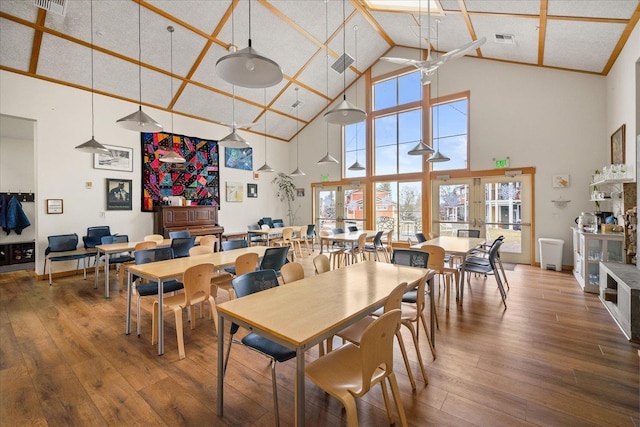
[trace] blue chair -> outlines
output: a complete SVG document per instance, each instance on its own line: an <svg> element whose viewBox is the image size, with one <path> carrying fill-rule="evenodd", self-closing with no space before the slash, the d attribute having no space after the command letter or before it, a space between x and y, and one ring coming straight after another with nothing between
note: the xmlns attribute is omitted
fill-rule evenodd
<svg viewBox="0 0 640 427"><path fill-rule="evenodd" d="M261 261L259 268L261 270L274 270L279 277L280 273L280 270L288 261L287 257L289 252L290 247L289 245L281 247L272 247L267 249Z"/></svg>
<svg viewBox="0 0 640 427"><path fill-rule="evenodd" d="M392 256L391 263L393 264L424 268L428 268L429 253L421 250L401 249L395 249ZM403 295L402 302L413 303L417 303L417 291L415 288L406 291Z"/></svg>
<svg viewBox="0 0 640 427"><path fill-rule="evenodd" d="M494 275L496 279L497 285L500 292L505 309L507 308L506 301L507 296L498 268L499 264L499 249L503 242L503 238L497 238L493 243L489 249L487 258L475 257L468 257L464 262L465 273L469 273L473 272L486 275ZM470 287L470 274L467 277L467 282ZM463 288L461 288L459 292L463 293Z"/></svg>
<svg viewBox="0 0 640 427"><path fill-rule="evenodd" d="M358 227L356 226L348 226L347 228L349 232L356 232L358 231Z"/></svg>
<svg viewBox="0 0 640 427"><path fill-rule="evenodd" d="M273 227L271 228L284 228L285 226L284 222L281 220L274 220L273 223Z"/></svg>
<svg viewBox="0 0 640 427"><path fill-rule="evenodd" d="M223 372L226 372L232 343L241 344L269 358L271 366L274 407L276 423L279 426L279 417L277 393L276 372L275 367L277 362L284 362L293 358L296 356L296 352L257 334L252 332L246 335L239 341L233 338L235 334L239 329L239 325L232 323L230 333L230 337L225 360ZM233 279L232 283L237 298L239 298L268 289L275 287L279 285L277 276L275 271L271 270L262 270L254 272L248 273Z"/></svg>
<svg viewBox="0 0 640 427"><path fill-rule="evenodd" d="M188 230L183 230L179 231L175 231L169 232L169 237L170 239L179 238L184 238L191 237L190 231Z"/></svg>
<svg viewBox="0 0 640 427"><path fill-rule="evenodd" d="M419 232L414 234L418 243L422 243L427 241L427 239L424 234L425 233Z"/></svg>
<svg viewBox="0 0 640 427"><path fill-rule="evenodd" d="M248 241L244 239L235 239L221 242L223 251L226 251L248 247ZM235 276L236 272L235 266L229 266L224 268L224 272L225 271Z"/></svg>
<svg viewBox="0 0 640 427"><path fill-rule="evenodd" d="M52 286L52 262L76 260L77 262L76 270L78 269L80 260L83 260L83 271L85 281L86 279L86 259L95 255L92 252L68 253L77 250L79 240L77 234L72 234L58 235L48 236L48 246L45 251L45 258L43 271L47 271L46 265L48 259L49 263L48 276L49 274L49 285ZM47 257L47 256L53 253L60 253L62 254Z"/></svg>
<svg viewBox="0 0 640 427"><path fill-rule="evenodd" d="M364 248L365 253L371 253L375 255L375 260L379 262L379 252L381 251L385 253L385 257L387 255L382 241L382 236L385 231L378 231L375 236L371 244L367 243ZM389 262L388 258L386 262Z"/></svg>
<svg viewBox="0 0 640 427"><path fill-rule="evenodd" d="M261 227L264 224L268 225L270 228L274 228L274 226L273 221L271 217L263 217L262 219L258 221L258 223Z"/></svg>
<svg viewBox="0 0 640 427"><path fill-rule="evenodd" d="M84 246L87 252L95 252L97 245L101 244L101 239L103 236L107 236L111 235L110 228L109 226L93 226L87 228L87 234L82 238L83 240Z"/></svg>
<svg viewBox="0 0 640 427"><path fill-rule="evenodd" d="M266 241L265 235L261 234L251 233L251 231L260 230L260 225L256 224L251 224L247 226L248 231L247 235L249 243L250 244L254 244L259 245L267 242Z"/></svg>
<svg viewBox="0 0 640 427"><path fill-rule="evenodd" d="M149 249L136 251L134 254L135 264L138 265L154 262L172 259L174 258L173 249L168 247ZM137 291L137 335L141 336L140 309L140 297L158 295L158 282L152 283L138 283L134 286ZM163 289L164 293L174 292L184 288L184 284L176 280L171 280L163 282ZM132 275L132 283L137 282L140 278ZM128 292L129 298L131 297L131 292Z"/></svg>
<svg viewBox="0 0 640 427"><path fill-rule="evenodd" d="M189 251L195 244L195 236L190 237L180 237L172 238L171 247L174 253L174 257L177 258L185 257L189 256Z"/></svg>

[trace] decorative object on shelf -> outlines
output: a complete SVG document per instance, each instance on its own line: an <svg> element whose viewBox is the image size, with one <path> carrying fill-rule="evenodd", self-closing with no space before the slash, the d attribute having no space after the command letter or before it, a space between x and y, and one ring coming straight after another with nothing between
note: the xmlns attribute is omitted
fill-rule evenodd
<svg viewBox="0 0 640 427"><path fill-rule="evenodd" d="M258 196L258 188L257 184L253 184L249 183L247 185L247 197L250 198L257 198Z"/></svg>
<svg viewBox="0 0 640 427"><path fill-rule="evenodd" d="M104 145L108 152L106 153L94 153L94 163L93 165L94 169L101 169L133 172L133 148L121 147L110 145Z"/></svg>
<svg viewBox="0 0 640 427"><path fill-rule="evenodd" d="M614 132L611 136L611 165L620 165L625 163L625 131L626 125L624 124Z"/></svg>
<svg viewBox="0 0 640 427"><path fill-rule="evenodd" d="M557 175L553 175L553 187L556 188L568 188L570 185L570 178L568 174L555 174Z"/></svg>
<svg viewBox="0 0 640 427"><path fill-rule="evenodd" d="M173 134L173 138L180 147L179 152L185 153L186 163L181 164L173 163L163 163L159 161L160 156L167 151L168 133L141 133L142 159L142 212L153 212L154 206L161 205L163 197L174 196L182 196L186 199L194 201L199 205L207 205L220 206L219 162L218 143L215 141L180 135Z"/></svg>
<svg viewBox="0 0 640 427"><path fill-rule="evenodd" d="M243 184L238 182L226 182L226 202L243 202Z"/></svg>
<svg viewBox="0 0 640 427"><path fill-rule="evenodd" d="M565 208L568 203L572 201L570 200L566 200L561 197L559 199L551 200L551 202L555 204L557 208L561 208L559 209Z"/></svg>
<svg viewBox="0 0 640 427"><path fill-rule="evenodd" d="M132 210L132 180L106 178L106 210Z"/></svg>
<svg viewBox="0 0 640 427"><path fill-rule="evenodd" d="M252 153L252 147L242 148L237 148L225 147L225 167L236 169L246 170L250 171L253 170Z"/></svg>
<svg viewBox="0 0 640 427"><path fill-rule="evenodd" d="M46 213L49 214L63 214L63 199L46 199Z"/></svg>
<svg viewBox="0 0 640 427"><path fill-rule="evenodd" d="M139 1L138 6L138 63L139 97L139 109L133 113L117 120L117 124L126 129L141 132L159 132L163 130L163 126L142 111L142 76L141 53L141 4Z"/></svg>
<svg viewBox="0 0 640 427"><path fill-rule="evenodd" d="M293 202L295 201L296 193L296 188L291 176L285 174L280 171L277 175L271 182L277 185L277 190L276 195L281 202L286 202L289 220L290 225L294 224L294 220L297 213L293 211Z"/></svg>

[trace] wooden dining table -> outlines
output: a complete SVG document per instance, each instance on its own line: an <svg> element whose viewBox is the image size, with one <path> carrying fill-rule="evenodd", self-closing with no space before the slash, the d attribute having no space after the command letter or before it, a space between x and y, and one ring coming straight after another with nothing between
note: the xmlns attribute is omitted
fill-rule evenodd
<svg viewBox="0 0 640 427"><path fill-rule="evenodd" d="M352 248L354 247L358 240L361 234L365 233L367 235L366 239L369 240L373 239L378 232L375 230L358 230L358 231L339 233L337 233L325 236L320 236L320 252L322 255L323 251L324 242L328 242L345 243L350 243Z"/></svg>
<svg viewBox="0 0 640 427"><path fill-rule="evenodd" d="M421 279L431 271L427 269L402 266L372 261L365 261L290 283L226 302L218 305L218 385L217 414L223 416L224 376L224 356L225 320L235 323L264 337L296 351L295 408L295 426L305 425L305 351L317 344L331 337L344 328L382 307L388 295L399 283L406 282L411 286L416 286Z"/></svg>
<svg viewBox="0 0 640 427"><path fill-rule="evenodd" d="M269 246L270 244L270 238L274 236L281 236L285 228L293 228L294 232L294 235L299 234L300 230L302 226L288 226L286 227L280 227L268 228L256 230L250 230L248 233L253 234L266 236L266 245Z"/></svg>
<svg viewBox="0 0 640 427"><path fill-rule="evenodd" d="M453 255L460 256L463 260L460 266L459 283L458 289L462 289L464 282L464 270L467 256L474 250L486 242L484 238L461 237L453 236L439 236L439 237L420 243L415 244L409 247L415 249L420 249L426 245L433 245L442 247L448 255ZM457 291L456 296L456 300L460 300L460 296Z"/></svg>
<svg viewBox="0 0 640 427"><path fill-rule="evenodd" d="M208 254L178 258L173 259L142 264L130 265L128 269L127 281L128 285L125 334L130 334L131 324L131 306L132 284L132 274L147 280L158 283L158 354L162 355L164 351L163 316L163 287L165 281L173 279L179 279L189 267L205 263L213 263L215 268L233 265L238 257L247 253L257 253L259 257L263 257L267 247L265 246L254 246L252 247L242 248Z"/></svg>

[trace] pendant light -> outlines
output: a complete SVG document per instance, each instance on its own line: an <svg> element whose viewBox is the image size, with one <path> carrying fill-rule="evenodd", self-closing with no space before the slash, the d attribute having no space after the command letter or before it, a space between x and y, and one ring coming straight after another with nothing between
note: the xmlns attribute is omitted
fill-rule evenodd
<svg viewBox="0 0 640 427"><path fill-rule="evenodd" d="M264 90L264 103L265 107L264 122L264 145L265 159L265 163L255 172L276 172L273 168L267 164L267 102L266 87Z"/></svg>
<svg viewBox="0 0 640 427"><path fill-rule="evenodd" d="M151 132L153 133L162 131L163 129L162 125L154 120L152 118L142 111L142 93L141 72L142 68L141 63L141 2L138 2L138 12L139 30L138 34L139 38L138 42L139 46L139 56L138 60L139 72L139 109L133 113L118 120L116 123L126 129L141 132Z"/></svg>
<svg viewBox="0 0 640 427"><path fill-rule="evenodd" d="M93 1L90 2L90 26L91 34L90 38L91 42L91 112L92 134L91 139L75 147L75 149L90 153L111 155L110 151L102 144L95 140L94 135L94 91L93 60L93 53L94 55L93 46Z"/></svg>
<svg viewBox="0 0 640 427"><path fill-rule="evenodd" d="M171 131L168 137L169 141L169 151L164 156L160 157L159 161L166 163L185 163L186 159L174 151L173 142L174 138L173 131L173 107L171 110ZM171 61L170 70L170 98L171 102L173 98L173 38L174 26L168 26L167 30L170 34L170 63Z"/></svg>
<svg viewBox="0 0 640 427"><path fill-rule="evenodd" d="M326 155L317 162L319 164L339 164L338 160L329 154L329 124L330 123L326 122L326 149L327 147ZM327 45L325 54L326 62L326 68L327 72L326 77L326 90L327 104L326 109L328 113L329 110L329 104L330 106L329 97L329 58L328 47ZM328 0L325 0L325 42L328 42Z"/></svg>
<svg viewBox="0 0 640 427"><path fill-rule="evenodd" d="M343 101L340 102L337 107L332 110L325 113L324 117L327 122L334 124L344 125L356 123L364 121L366 118L366 112L350 103L346 100L346 74L347 70L346 67L343 71ZM346 53L346 25L345 0L343 0L343 57Z"/></svg>
<svg viewBox="0 0 640 427"><path fill-rule="evenodd" d="M440 108L438 107L436 126L436 141L437 143L436 152L427 159L427 162L435 163L436 162L444 162L452 160L441 153L439 149L440 141L439 130L440 112ZM439 26L440 20L436 18L436 49L438 52L439 40ZM436 80L436 100L439 95L439 72L437 68L435 72Z"/></svg>
<svg viewBox="0 0 640 427"><path fill-rule="evenodd" d="M232 90L232 118L231 133L219 140L218 143L227 147L232 148L247 148L251 145L241 136L237 132L237 128L235 118L235 85L233 85Z"/></svg>
<svg viewBox="0 0 640 427"><path fill-rule="evenodd" d="M356 161L350 166L349 166L348 170L353 171L360 171L365 170L365 167L359 163L358 158L358 146L357 148L358 136L359 124L356 124ZM357 61L358 56L357 51L357 34L358 26L356 25L354 26L355 48L355 61L354 65L357 70L358 59ZM358 101L358 87L356 82L356 104Z"/></svg>
<svg viewBox="0 0 640 427"><path fill-rule="evenodd" d="M299 169L299 107L296 110L296 165L296 169L289 176L302 176L306 174ZM297 87L295 88L296 94L296 105L300 106L299 105L298 98L298 92L299 88Z"/></svg>
<svg viewBox="0 0 640 427"><path fill-rule="evenodd" d="M434 150L421 139L418 143L413 149L408 152L409 155L430 155L434 153ZM421 0L419 0L419 60L422 61L422 25L421 4ZM428 0L428 21L429 43L431 43L430 34L430 0ZM420 104L421 108L422 116L424 116L423 109L423 100L422 87L421 90L421 95Z"/></svg>
<svg viewBox="0 0 640 427"><path fill-rule="evenodd" d="M251 35L251 0L249 0L249 32L248 47L220 58L216 63L216 72L222 79L234 85L250 88L264 88L273 86L279 83L283 80L283 74L279 65L274 61L260 54L252 48Z"/></svg>

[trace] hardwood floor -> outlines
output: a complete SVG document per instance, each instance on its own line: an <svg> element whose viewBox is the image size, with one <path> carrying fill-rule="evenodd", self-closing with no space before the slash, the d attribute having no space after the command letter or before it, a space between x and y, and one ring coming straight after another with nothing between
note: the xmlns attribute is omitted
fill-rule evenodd
<svg viewBox="0 0 640 427"><path fill-rule="evenodd" d="M111 299L106 301L101 288L94 290L92 280L82 281L82 275L56 279L52 287L27 272L0 273L0 424L10 426L24 425L161 425L272 426L274 422L270 370L266 358L239 346L233 348L225 382L225 417L216 417L216 380L217 344L211 320L200 320L194 330L184 327L186 359L178 360L174 318L168 314L165 319L165 354L159 357L151 343L151 298L143 298L142 336L124 335L125 292L112 288ZM507 272L511 287L508 299L508 309L504 311L494 279L472 279L472 287L466 287L464 304L445 312L443 292L436 292L439 322L436 338L437 360L432 360L422 330L420 344L429 377L429 386L423 384L409 334L405 339L418 387L413 393L398 350L395 369L410 425L493 426L535 425L546 426L639 426L639 346L627 341L596 296L583 293L571 275L522 266ZM341 405L307 381L306 422L313 427L347 424ZM294 360L277 365L281 425L293 425ZM389 425L379 387L358 401L359 418L362 426ZM307 275L314 274L310 256L301 258ZM308 361L318 357L315 348L306 355ZM218 300L227 299L222 291Z"/></svg>

